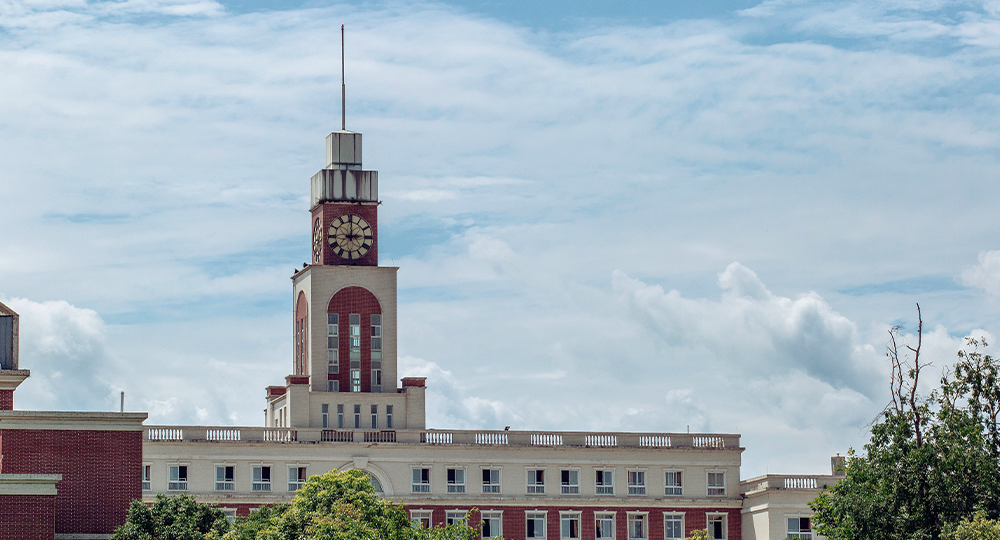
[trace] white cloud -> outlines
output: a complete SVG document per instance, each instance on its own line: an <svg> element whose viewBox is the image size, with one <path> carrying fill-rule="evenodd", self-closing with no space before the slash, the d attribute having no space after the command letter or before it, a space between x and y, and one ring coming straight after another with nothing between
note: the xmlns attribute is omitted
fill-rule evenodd
<svg viewBox="0 0 1000 540"><path fill-rule="evenodd" d="M978 257L978 264L963 271L962 276L963 283L969 286L980 288L984 290L990 295L996 297L1000 297L1000 251L992 250L981 252Z"/></svg>

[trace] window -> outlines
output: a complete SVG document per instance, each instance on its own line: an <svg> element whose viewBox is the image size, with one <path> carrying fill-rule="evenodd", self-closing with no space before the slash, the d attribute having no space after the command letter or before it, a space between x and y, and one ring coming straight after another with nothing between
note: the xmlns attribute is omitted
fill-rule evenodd
<svg viewBox="0 0 1000 540"><path fill-rule="evenodd" d="M228 522L231 524L235 522L237 515L237 509L233 508L219 508L224 514Z"/></svg>
<svg viewBox="0 0 1000 540"><path fill-rule="evenodd" d="M252 469L252 491L257 492L271 492L271 466L254 466Z"/></svg>
<svg viewBox="0 0 1000 540"><path fill-rule="evenodd" d="M422 528L427 529L431 528L432 512L427 510L411 510L410 513L411 522L414 528Z"/></svg>
<svg viewBox="0 0 1000 540"><path fill-rule="evenodd" d="M467 518L467 512L465 511L455 510L457 511L446 511L446 525L452 525L458 523L465 523Z"/></svg>
<svg viewBox="0 0 1000 540"><path fill-rule="evenodd" d="M386 405L386 429L393 429L393 405Z"/></svg>
<svg viewBox="0 0 1000 540"><path fill-rule="evenodd" d="M380 314L373 314L371 317L371 360L376 361L380 361L382 358L382 320Z"/></svg>
<svg viewBox="0 0 1000 540"><path fill-rule="evenodd" d="M367 475L371 483L375 489L375 492L379 494L385 494L380 481L371 473L366 471L366 475Z"/></svg>
<svg viewBox="0 0 1000 540"><path fill-rule="evenodd" d="M175 491L186 491L188 488L188 467L185 465L170 465L168 468L168 490Z"/></svg>
<svg viewBox="0 0 1000 540"><path fill-rule="evenodd" d="M328 314L328 374L339 374L339 314Z"/></svg>
<svg viewBox="0 0 1000 540"><path fill-rule="evenodd" d="M726 522L726 515L719 515L707 514L707 522L708 538L715 540L725 540L727 531Z"/></svg>
<svg viewBox="0 0 1000 540"><path fill-rule="evenodd" d="M321 408L322 416L322 427L325 429L329 427L329 404L322 404L322 410Z"/></svg>
<svg viewBox="0 0 1000 540"><path fill-rule="evenodd" d="M682 471L665 471L665 495L683 495L682 482Z"/></svg>
<svg viewBox="0 0 1000 540"><path fill-rule="evenodd" d="M372 380L371 385L372 385L371 392L382 392L382 370L380 369L373 368L371 372L371 376Z"/></svg>
<svg viewBox="0 0 1000 540"><path fill-rule="evenodd" d="M371 429L378 429L377 420L377 405L370 405L371 423Z"/></svg>
<svg viewBox="0 0 1000 540"><path fill-rule="evenodd" d="M447 493L465 493L465 469L447 469Z"/></svg>
<svg viewBox="0 0 1000 540"><path fill-rule="evenodd" d="M812 537L811 523L809 517L791 517L787 519L788 528L787 533L787 538L792 539L792 538L811 539Z"/></svg>
<svg viewBox="0 0 1000 540"><path fill-rule="evenodd" d="M494 538L498 538L502 537L502 512L481 512L481 536L483 539Z"/></svg>
<svg viewBox="0 0 1000 540"><path fill-rule="evenodd" d="M500 479L500 469L482 469L482 492L485 494L497 494L501 492Z"/></svg>
<svg viewBox="0 0 1000 540"><path fill-rule="evenodd" d="M288 467L288 491L292 492L296 491L302 487L306 480L306 467Z"/></svg>
<svg viewBox="0 0 1000 540"><path fill-rule="evenodd" d="M530 512L526 514L526 538L544 538L546 537L545 533L546 513L532 513Z"/></svg>
<svg viewBox="0 0 1000 540"><path fill-rule="evenodd" d="M575 470L561 470L561 494L579 494L579 471Z"/></svg>
<svg viewBox="0 0 1000 540"><path fill-rule="evenodd" d="M669 540L686 538L684 528L684 518L683 514L665 514L664 519L664 523L665 539Z"/></svg>
<svg viewBox="0 0 1000 540"><path fill-rule="evenodd" d="M360 314L349 314L349 338L350 360L360 360L361 335L360 324Z"/></svg>
<svg viewBox="0 0 1000 540"><path fill-rule="evenodd" d="M598 539L611 539L615 538L615 513L595 513L595 537Z"/></svg>
<svg viewBox="0 0 1000 540"><path fill-rule="evenodd" d="M360 377L360 369L356 369L352 368L350 371L351 381L351 392L361 392Z"/></svg>
<svg viewBox="0 0 1000 540"><path fill-rule="evenodd" d="M430 493L430 480L429 478L430 468L412 468L412 493Z"/></svg>
<svg viewBox="0 0 1000 540"><path fill-rule="evenodd" d="M339 386L339 380L328 380L327 383L327 391L330 392L338 392L340 391Z"/></svg>
<svg viewBox="0 0 1000 540"><path fill-rule="evenodd" d="M560 519L560 539L576 539L580 538L580 514L576 513L570 514L561 514Z"/></svg>
<svg viewBox="0 0 1000 540"><path fill-rule="evenodd" d="M233 466L215 466L216 474L215 491L235 491L234 471L235 467Z"/></svg>
<svg viewBox="0 0 1000 540"><path fill-rule="evenodd" d="M354 429L361 429L361 405L354 405Z"/></svg>
<svg viewBox="0 0 1000 540"><path fill-rule="evenodd" d="M143 464L141 469L142 473L142 490L147 491L151 490L151 466Z"/></svg>
<svg viewBox="0 0 1000 540"><path fill-rule="evenodd" d="M628 471L628 495L646 495L645 476L645 471Z"/></svg>
<svg viewBox="0 0 1000 540"><path fill-rule="evenodd" d="M596 494L601 495L613 495L614 493L613 481L614 473L610 470L596 470Z"/></svg>
<svg viewBox="0 0 1000 540"><path fill-rule="evenodd" d="M707 493L710 496L725 496L726 492L725 485L725 472L707 472L707 484L708 488Z"/></svg>
<svg viewBox="0 0 1000 540"><path fill-rule="evenodd" d="M344 426L344 404L337 404L337 413L338 417L337 422L337 427L343 430Z"/></svg>
<svg viewBox="0 0 1000 540"><path fill-rule="evenodd" d="M527 494L544 494L545 491L544 486L544 470L538 469L529 469L527 472Z"/></svg>
<svg viewBox="0 0 1000 540"><path fill-rule="evenodd" d="M647 534L648 530L647 525L647 514L629 514L627 524L627 536L629 540L643 540L647 539Z"/></svg>

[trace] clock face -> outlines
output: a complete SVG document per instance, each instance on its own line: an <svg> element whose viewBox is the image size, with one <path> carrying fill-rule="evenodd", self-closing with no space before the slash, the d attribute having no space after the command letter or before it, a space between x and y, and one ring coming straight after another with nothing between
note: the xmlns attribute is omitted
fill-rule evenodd
<svg viewBox="0 0 1000 540"><path fill-rule="evenodd" d="M328 241L333 252L342 259L355 260L362 258L371 248L373 244L373 232L369 224L358 215L349 214L337 217L331 222L328 233Z"/></svg>
<svg viewBox="0 0 1000 540"><path fill-rule="evenodd" d="M322 254L323 240L321 219L317 218L314 223L313 232L313 259L315 264L320 264L322 261Z"/></svg>

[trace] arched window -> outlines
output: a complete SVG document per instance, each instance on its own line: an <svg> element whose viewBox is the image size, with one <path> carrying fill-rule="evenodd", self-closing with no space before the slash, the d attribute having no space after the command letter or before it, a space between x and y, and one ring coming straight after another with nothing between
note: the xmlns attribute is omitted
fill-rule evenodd
<svg viewBox="0 0 1000 540"><path fill-rule="evenodd" d="M308 304L304 292L300 291L297 301L295 313L295 348L294 371L296 375L308 375L308 311Z"/></svg>

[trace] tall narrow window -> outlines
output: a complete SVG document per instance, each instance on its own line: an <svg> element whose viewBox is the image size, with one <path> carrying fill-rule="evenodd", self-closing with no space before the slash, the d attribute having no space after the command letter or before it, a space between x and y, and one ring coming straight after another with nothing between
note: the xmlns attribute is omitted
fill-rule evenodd
<svg viewBox="0 0 1000 540"><path fill-rule="evenodd" d="M665 474L665 495L683 495L682 476L682 471L667 471Z"/></svg>
<svg viewBox="0 0 1000 540"><path fill-rule="evenodd" d="M683 514L665 514L664 521L665 538L668 540L686 539L685 535L683 519L684 518Z"/></svg>
<svg viewBox="0 0 1000 540"><path fill-rule="evenodd" d="M234 470L235 466L216 466L216 476L215 491L235 491Z"/></svg>
<svg viewBox="0 0 1000 540"><path fill-rule="evenodd" d="M707 494L710 496L725 496L726 492L725 485L725 472L707 472L707 487L708 485Z"/></svg>
<svg viewBox="0 0 1000 540"><path fill-rule="evenodd" d="M371 392L382 392L382 370L378 368L373 368L371 371Z"/></svg>
<svg viewBox="0 0 1000 540"><path fill-rule="evenodd" d="M386 429L393 429L393 405L386 405Z"/></svg>
<svg viewBox="0 0 1000 540"><path fill-rule="evenodd" d="M147 491L151 490L151 465L142 465L142 490Z"/></svg>
<svg viewBox="0 0 1000 540"><path fill-rule="evenodd" d="M378 429L377 420L377 405L370 405L371 425L371 429Z"/></svg>
<svg viewBox="0 0 1000 540"><path fill-rule="evenodd" d="M628 540L647 540L647 514L628 514Z"/></svg>
<svg viewBox="0 0 1000 540"><path fill-rule="evenodd" d="M382 358L382 319L381 314L373 314L371 317L371 360L376 361L380 361Z"/></svg>
<svg viewBox="0 0 1000 540"><path fill-rule="evenodd" d="M329 404L322 404L322 427L325 429L329 427Z"/></svg>
<svg viewBox="0 0 1000 540"><path fill-rule="evenodd" d="M595 537L598 539L613 539L615 536L615 513L595 513Z"/></svg>
<svg viewBox="0 0 1000 540"><path fill-rule="evenodd" d="M560 520L561 524L560 529L560 538L564 540L571 539L576 539L580 538L580 514L574 513L572 514L562 514Z"/></svg>
<svg viewBox="0 0 1000 540"><path fill-rule="evenodd" d="M349 336L350 360L360 360L361 358L360 351L361 343L360 314L349 314Z"/></svg>
<svg viewBox="0 0 1000 540"><path fill-rule="evenodd" d="M271 466L255 466L252 470L252 491L257 492L271 492Z"/></svg>
<svg viewBox="0 0 1000 540"><path fill-rule="evenodd" d="M351 392L360 392L361 390L360 368L353 368L350 370L351 380Z"/></svg>
<svg viewBox="0 0 1000 540"><path fill-rule="evenodd" d="M579 471L575 470L561 470L561 494L579 494Z"/></svg>
<svg viewBox="0 0 1000 540"><path fill-rule="evenodd" d="M361 429L361 405L354 405L354 429Z"/></svg>
<svg viewBox="0 0 1000 540"><path fill-rule="evenodd" d="M338 414L337 423L337 427L342 430L345 426L344 421L344 404L337 404L337 416Z"/></svg>
<svg viewBox="0 0 1000 540"><path fill-rule="evenodd" d="M708 538L714 540L725 540L727 536L726 515L707 515L707 522Z"/></svg>
<svg viewBox="0 0 1000 540"><path fill-rule="evenodd" d="M540 469L529 469L527 472L527 489L526 493L531 494L544 494L545 490L544 481L544 470Z"/></svg>
<svg viewBox="0 0 1000 540"><path fill-rule="evenodd" d="M613 479L614 475L612 470L596 470L596 494L601 495L614 495L614 481Z"/></svg>
<svg viewBox="0 0 1000 540"><path fill-rule="evenodd" d="M546 513L526 513L526 538L546 538L545 531Z"/></svg>
<svg viewBox="0 0 1000 540"><path fill-rule="evenodd" d="M498 538L502 537L502 512L481 512L481 530L483 539Z"/></svg>
<svg viewBox="0 0 1000 540"><path fill-rule="evenodd" d="M328 374L339 374L339 315L335 313L328 314Z"/></svg>

